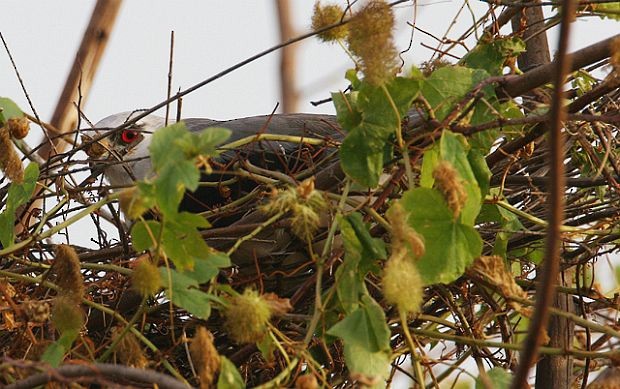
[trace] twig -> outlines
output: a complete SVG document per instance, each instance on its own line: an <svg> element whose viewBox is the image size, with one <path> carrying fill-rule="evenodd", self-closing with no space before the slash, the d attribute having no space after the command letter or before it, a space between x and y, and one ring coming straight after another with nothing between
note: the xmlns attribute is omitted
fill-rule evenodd
<svg viewBox="0 0 620 389"><path fill-rule="evenodd" d="M567 53L570 30L575 5L572 0L565 0L561 10L561 24L557 58L554 62L555 66L553 98L551 107L550 132L549 144L550 148L550 172L551 182L549 194L549 212L545 252L545 260L543 264L534 313L528 329L528 335L524 343L524 349L521 354L519 364L511 388L520 389L527 387L527 380L529 371L538 353L544 331L548 322L549 310L555 292L556 276L559 271L561 233L559 227L563 224L565 179L564 174L564 137L562 131L562 120L566 113L566 108L563 103L564 95L563 86L571 65L572 58Z"/></svg>

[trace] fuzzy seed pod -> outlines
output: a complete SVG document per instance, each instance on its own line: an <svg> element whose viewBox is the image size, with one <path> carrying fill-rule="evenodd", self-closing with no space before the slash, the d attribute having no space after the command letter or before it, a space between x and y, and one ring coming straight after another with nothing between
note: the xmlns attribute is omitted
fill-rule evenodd
<svg viewBox="0 0 620 389"><path fill-rule="evenodd" d="M435 185L445 198L449 208L452 210L455 218L459 216L467 200L467 194L463 185L463 181L460 177L458 172L450 162L446 161L441 161L435 168L433 172L433 177L435 180Z"/></svg>
<svg viewBox="0 0 620 389"><path fill-rule="evenodd" d="M408 245L412 253L416 259L422 257L425 252L425 247L423 237L414 230L407 222L408 216L405 210L399 202L394 202L386 214L392 228L392 235L393 239L392 244L395 250L403 245L403 244Z"/></svg>
<svg viewBox="0 0 620 389"><path fill-rule="evenodd" d="M210 331L203 327L198 327L189 348L193 363L198 373L200 381L200 388L203 389L212 388L217 374L220 368L220 356L215 347L213 341L214 337Z"/></svg>
<svg viewBox="0 0 620 389"><path fill-rule="evenodd" d="M160 290L162 284L161 277L158 267L152 263L149 259L141 259L134 269L132 275L132 287L136 290L143 296L152 296Z"/></svg>
<svg viewBox="0 0 620 389"><path fill-rule="evenodd" d="M298 376L295 382L295 388L298 389L318 389L319 387L317 380L315 376L311 374L306 374Z"/></svg>
<svg viewBox="0 0 620 389"><path fill-rule="evenodd" d="M122 190L119 194L119 203L121 211L130 219L134 220L138 218L148 211L148 209L145 205L143 200L142 200L140 191L136 187L133 187Z"/></svg>
<svg viewBox="0 0 620 389"><path fill-rule="evenodd" d="M407 314L413 314L419 312L423 302L424 290L422 280L418 268L412 261L408 260L406 250L402 249L396 252L393 252L385 267L382 282L384 295L389 304L396 305L400 312Z"/></svg>
<svg viewBox="0 0 620 389"><path fill-rule="evenodd" d="M118 344L118 348L116 353L121 363L128 366L138 368L144 368L148 365L148 361L137 338L128 330L123 336ZM122 328L116 328L114 336L116 337L120 336L122 332Z"/></svg>
<svg viewBox="0 0 620 389"><path fill-rule="evenodd" d="M60 296L55 299L51 318L55 327L60 333L64 333L68 331L79 331L82 327L84 323L84 316L82 311L73 298L66 296Z"/></svg>
<svg viewBox="0 0 620 389"><path fill-rule="evenodd" d="M24 175L22 162L14 148L8 129L5 127L0 127L0 169L11 181L19 184L23 182Z"/></svg>
<svg viewBox="0 0 620 389"><path fill-rule="evenodd" d="M50 317L50 305L46 302L34 300L31 300L24 303L23 306L24 311L31 322L38 323L43 323L47 321Z"/></svg>
<svg viewBox="0 0 620 389"><path fill-rule="evenodd" d="M247 288L242 295L236 296L230 299L229 303L224 312L226 319L225 325L231 338L236 342L240 344L258 342L263 339L267 331L267 326L272 314L268 304L259 296L257 292Z"/></svg>
<svg viewBox="0 0 620 389"><path fill-rule="evenodd" d="M56 247L55 260L53 267L57 276L56 284L60 287L60 294L66 295L74 299L74 301L79 302L84 294L83 277L81 273L79 257L73 248L68 245L59 245Z"/></svg>
<svg viewBox="0 0 620 389"><path fill-rule="evenodd" d="M353 17L349 25L348 45L350 50L361 61L361 69L367 81L373 85L382 85L395 75L398 67L397 52L393 43L392 31L394 24L394 16L389 5L382 0L375 0L370 2Z"/></svg>
<svg viewBox="0 0 620 389"><path fill-rule="evenodd" d="M302 239L309 241L318 228L320 223L320 212L325 209L326 203L321 193L314 189L314 177L301 182L298 187L290 187L283 191L274 191L271 200L260 208L267 214L275 214L281 212L291 212L291 225L293 233Z"/></svg>
<svg viewBox="0 0 620 389"><path fill-rule="evenodd" d="M333 5L321 6L319 1L314 6L314 12L312 16L312 29L316 31L328 26L338 23L342 20L344 13L341 7L337 5ZM318 34L317 37L326 42L332 42L346 37L348 32L347 25L341 25L341 26L333 28Z"/></svg>
<svg viewBox="0 0 620 389"><path fill-rule="evenodd" d="M13 118L7 120L7 127L11 136L16 139L22 139L26 137L29 131L29 122L28 118L24 117L19 117Z"/></svg>

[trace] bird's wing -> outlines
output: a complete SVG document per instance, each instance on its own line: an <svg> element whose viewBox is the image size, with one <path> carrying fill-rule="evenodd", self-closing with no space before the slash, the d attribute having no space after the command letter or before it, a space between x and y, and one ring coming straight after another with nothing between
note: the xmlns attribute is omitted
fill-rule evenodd
<svg viewBox="0 0 620 389"><path fill-rule="evenodd" d="M198 118L192 118L184 119L185 124L190 131L200 131L206 128L215 126L227 128L232 131L231 141L254 135L261 133L313 137L318 138L330 138L341 139L343 136L335 116L331 115L315 114L280 114L257 116L221 121Z"/></svg>

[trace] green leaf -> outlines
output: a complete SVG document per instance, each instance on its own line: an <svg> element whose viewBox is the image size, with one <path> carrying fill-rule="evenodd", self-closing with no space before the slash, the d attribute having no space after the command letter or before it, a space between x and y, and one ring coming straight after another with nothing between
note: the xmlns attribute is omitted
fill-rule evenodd
<svg viewBox="0 0 620 389"><path fill-rule="evenodd" d="M355 345L366 351L371 352L390 351L390 331L387 325L384 312L380 305L375 302L370 296L364 295L361 300L363 305L347 316L328 330L327 334L341 338L346 345Z"/></svg>
<svg viewBox="0 0 620 389"><path fill-rule="evenodd" d="M215 297L200 290L197 281L186 275L178 272L174 269L168 269L164 267L160 267L160 272L166 291L166 295L175 305L184 309L199 318L205 320L209 318L211 310L211 302Z"/></svg>
<svg viewBox="0 0 620 389"><path fill-rule="evenodd" d="M471 149L467 156L469 163L478 184L482 197L489 193L490 181L492 174L486 162L485 156L475 149Z"/></svg>
<svg viewBox="0 0 620 389"><path fill-rule="evenodd" d="M359 256L357 256L347 254L344 258L344 263L337 268L335 276L336 284L336 290L339 302L340 302L345 313L350 313L359 307L360 295L368 293L364 284L364 275L358 268Z"/></svg>
<svg viewBox="0 0 620 389"><path fill-rule="evenodd" d="M351 344L345 344L344 349L345 362L350 373L362 374L372 379L377 378L377 384L369 387L374 389L385 388L385 380L388 376L390 365L389 353L386 351L370 352L359 345Z"/></svg>
<svg viewBox="0 0 620 389"><path fill-rule="evenodd" d="M191 271L184 271L183 274L190 277L200 284L208 282L213 278L218 275L220 267L221 268L231 267L231 262L230 257L223 252L210 251L206 258L197 258L194 263L194 269Z"/></svg>
<svg viewBox="0 0 620 389"><path fill-rule="evenodd" d="M340 148L341 165L345 173L354 180L364 186L372 188L378 185L380 175L383 171L384 149L387 138L382 138L377 135L374 127L367 125L361 125L350 132L344 140Z"/></svg>
<svg viewBox="0 0 620 389"><path fill-rule="evenodd" d="M443 120L453 108L453 105L460 101L476 84L489 77L485 70L464 68L460 66L441 67L433 72L422 84L421 90L422 94L432 107L437 120Z"/></svg>
<svg viewBox="0 0 620 389"><path fill-rule="evenodd" d="M217 147L222 144L230 138L232 131L228 129L219 127L210 127L198 133L198 147L200 155L210 156L214 156L218 154Z"/></svg>
<svg viewBox="0 0 620 389"><path fill-rule="evenodd" d="M223 356L220 356L220 371L218 380L217 385L217 389L233 389L244 388L246 387L242 377L234 364L230 360Z"/></svg>
<svg viewBox="0 0 620 389"><path fill-rule="evenodd" d="M10 98L0 97L0 126L10 119L15 118L23 117L25 115L20 108Z"/></svg>
<svg viewBox="0 0 620 389"><path fill-rule="evenodd" d="M49 363L53 367L57 367L63 362L64 356L71 348L74 342L77 338L79 334L79 330L75 330L73 331L66 331L62 334L58 340L48 346L41 357L41 361Z"/></svg>
<svg viewBox="0 0 620 389"><path fill-rule="evenodd" d="M487 41L480 43L470 51L461 59L460 63L467 67L472 68L485 69L490 75L497 76L502 74L504 61L509 57L515 56L525 51L526 47L524 42L519 37L506 37L508 38L496 39L489 42Z"/></svg>
<svg viewBox="0 0 620 389"><path fill-rule="evenodd" d="M386 257L384 243L380 239L372 238L369 234L367 228L363 222L361 214L355 213L346 217L342 217L338 219L345 251L344 262L337 270L336 275L336 289L339 300L345 312L350 313L358 307L360 298L363 295L368 294L364 282L364 278L369 271L379 272L379 268L377 263L379 259ZM366 242L362 244L362 240Z"/></svg>
<svg viewBox="0 0 620 389"><path fill-rule="evenodd" d="M384 242L380 239L374 238L370 235L368 228L364 222L361 214L357 212L345 216L345 220L349 223L353 230L357 239L363 248L362 255L362 265L364 269L370 270L375 267L376 261L379 259L383 259L387 258Z"/></svg>
<svg viewBox="0 0 620 389"><path fill-rule="evenodd" d="M440 158L451 163L458 172L463 182L464 187L467 194L467 199L461 213L461 219L465 225L473 225L475 220L480 210L481 204L481 194L477 179L470 165L468 158L469 146L466 139L462 135L453 133L449 131L444 131L440 141Z"/></svg>
<svg viewBox="0 0 620 389"><path fill-rule="evenodd" d="M176 218L170 218L166 220L163 233L163 248L165 252L174 262L177 267L182 270L193 270L195 260L207 257L211 252L211 250L202 238L198 228L205 228L209 226L208 221L198 214L194 214L187 212L182 212L174 215Z"/></svg>
<svg viewBox="0 0 620 389"><path fill-rule="evenodd" d="M6 203L6 207L4 212L0 214L0 241L5 248L13 244L14 236L15 212L20 206L26 204L30 199L34 192L39 174L39 169L38 164L32 162L24 169L24 181L20 184L12 183L9 187Z"/></svg>
<svg viewBox="0 0 620 389"><path fill-rule="evenodd" d="M363 81L359 83L359 91L352 95L332 95L337 112L337 119L349 133L340 147L341 164L346 174L356 182L366 187L375 187L378 183L383 166L385 151L389 146L389 140L400 126L402 119L410 107L413 100L418 94L420 89L420 81L411 79L398 77L383 87L376 87Z"/></svg>
<svg viewBox="0 0 620 389"><path fill-rule="evenodd" d="M331 94L332 100L336 110L336 118L344 130L348 132L359 125L362 119L362 113L358 110L357 103L357 98L358 92L353 92L345 94L341 92Z"/></svg>
<svg viewBox="0 0 620 389"><path fill-rule="evenodd" d="M606 3L592 4L590 5L600 18L603 19L607 18L616 20L620 20L620 2L610 2Z"/></svg>
<svg viewBox="0 0 620 389"><path fill-rule="evenodd" d="M131 230L131 234L133 247L136 251L141 251L149 249L155 246L156 241L160 234L161 224L156 221L151 220L147 221L139 221L134 224Z"/></svg>
<svg viewBox="0 0 620 389"><path fill-rule="evenodd" d="M477 231L471 226L454 219L453 213L448 207L442 195L436 189L422 188L416 188L406 192L400 201L409 214L408 224L424 237L426 252L418 261L417 264L424 281L424 285L430 285L440 283L450 283L462 275L464 271L482 251L482 241Z"/></svg>
<svg viewBox="0 0 620 389"><path fill-rule="evenodd" d="M487 375L494 389L505 389L509 388L512 381L512 374L508 371L500 367L494 367L487 372ZM485 389L486 387L480 378L477 378L475 388L478 389Z"/></svg>
<svg viewBox="0 0 620 389"><path fill-rule="evenodd" d="M377 87L362 80L359 91L358 103L359 107L363 114L363 122L383 127L390 128L390 134L400 126L400 122L410 108L413 101L417 96L420 90L420 81L401 77L397 77L388 83L385 87Z"/></svg>

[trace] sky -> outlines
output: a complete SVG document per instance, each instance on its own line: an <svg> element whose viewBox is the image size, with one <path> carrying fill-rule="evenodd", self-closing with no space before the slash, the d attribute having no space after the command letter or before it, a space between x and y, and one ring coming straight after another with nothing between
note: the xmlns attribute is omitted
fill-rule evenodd
<svg viewBox="0 0 620 389"><path fill-rule="evenodd" d="M166 96L170 31L175 30L175 48L173 90L184 89L250 56L279 43L274 1L243 1L219 0L197 1L125 0L122 6L84 111L92 122L117 112L150 107L163 100ZM0 16L0 28L8 44L38 115L45 120L50 119L95 2L83 0L45 1L21 0L3 0L4 10ZM183 116L225 119L270 113L279 101L279 55L274 53L238 70L184 98ZM297 89L301 92L300 112L333 113L330 103L315 108L308 102L328 97L330 92L345 89L344 71L353 65L339 45L320 43L314 38L301 43L297 52ZM421 1L417 11L417 26L441 37L462 3L452 1ZM594 19L576 23L573 35L573 48L582 47L617 32L618 23ZM0 96L12 97L23 109L30 110L4 50L0 48ZM401 50L409 44L410 29L405 23L413 18L413 7L409 3L396 7L398 27L396 41ZM301 33L309 31L313 0L292 0L295 28ZM429 58L431 51L421 46L420 42L433 43L432 38L416 31L412 48L404 57L408 64L418 64ZM471 16L466 8L449 36L455 39L471 22ZM487 8L486 3L479 1L469 4L478 15ZM550 44L555 47L555 33L550 35Z"/></svg>
<svg viewBox="0 0 620 389"><path fill-rule="evenodd" d="M151 107L166 98L170 31L175 30L173 91L187 88L253 55L279 43L275 1L192 0L180 1L145 0L125 0L122 6L84 109L86 116L93 122L118 112ZM35 109L42 119L49 121L94 6L95 0L3 0L3 9L0 13L0 29L10 49ZM183 116L225 119L272 113L279 100L279 55L273 53L224 77L185 97L183 101ZM324 99L332 92L346 88L345 70L354 66L339 45L319 43L315 38L299 44L297 54L296 87L301 94L299 111L314 113L334 113L330 104L313 107L309 101ZM437 36L443 36L461 6L460 1L418 1L416 26ZM571 51L618 33L617 22L592 18L575 22L572 36ZM4 49L0 47L0 96L10 97L24 110L31 112ZM410 2L395 9L398 26L395 40L400 50L408 47L411 30L405 22L412 20L414 12ZM433 53L419 43L434 44L432 37L416 32L411 49L403 56L408 65L420 64ZM294 25L300 34L308 31L314 0L293 0ZM456 38L471 24L472 16L468 8L464 8L462 15L452 27L449 37ZM471 11L480 16L487 7L486 2L470 2ZM42 137L35 126L27 141L34 147ZM556 45L557 29L548 34L553 52Z"/></svg>

